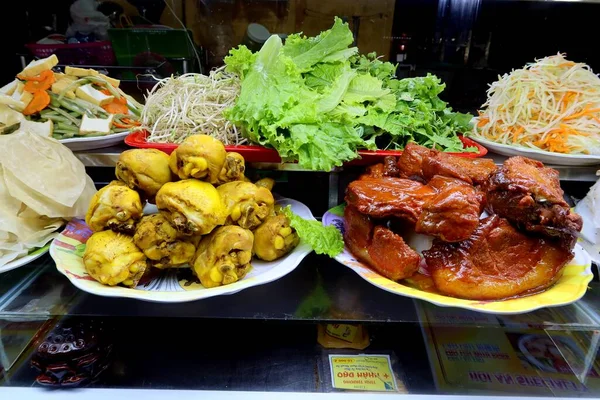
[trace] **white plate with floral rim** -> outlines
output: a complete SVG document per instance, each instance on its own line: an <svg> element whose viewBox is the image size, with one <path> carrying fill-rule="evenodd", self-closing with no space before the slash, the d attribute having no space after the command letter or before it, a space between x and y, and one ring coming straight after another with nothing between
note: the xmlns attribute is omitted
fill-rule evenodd
<svg viewBox="0 0 600 400"><path fill-rule="evenodd" d="M268 283L276 280L292 272L312 250L309 245L301 241L299 245L285 257L271 262L252 260L253 269L242 279L232 284L213 288L204 288L192 274L190 268L176 268L163 270L153 269L154 272L143 278L135 288L130 288L119 286L105 286L96 281L87 274L82 259L85 249L85 245L92 232L82 219L73 219L51 244L50 253L56 264L58 271L65 275L75 286L86 292L100 296L130 298L153 302L170 303L178 303L199 300L215 296L232 294L251 287ZM308 207L297 201L280 197L276 202L283 206L290 205L293 212L305 219L315 219Z"/></svg>

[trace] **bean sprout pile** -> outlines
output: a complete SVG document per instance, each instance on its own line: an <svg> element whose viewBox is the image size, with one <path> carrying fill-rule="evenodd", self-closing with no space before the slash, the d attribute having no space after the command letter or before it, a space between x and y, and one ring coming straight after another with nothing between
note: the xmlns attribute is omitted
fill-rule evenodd
<svg viewBox="0 0 600 400"><path fill-rule="evenodd" d="M501 77L488 88L488 98L476 120L473 135L500 143L525 147L559 153L576 154L600 154L600 79L587 65L566 60L562 54L546 57Z"/></svg>
<svg viewBox="0 0 600 400"><path fill-rule="evenodd" d="M207 75L191 73L159 80L146 97L146 103L142 112L141 119L143 126L149 133L146 138L147 142L158 143L182 143L189 135L204 134L215 137L227 145L234 145L243 144L247 141L240 133L236 127L223 116L223 110L233 106L240 90L240 82L238 76L225 72L222 67L212 71Z"/></svg>

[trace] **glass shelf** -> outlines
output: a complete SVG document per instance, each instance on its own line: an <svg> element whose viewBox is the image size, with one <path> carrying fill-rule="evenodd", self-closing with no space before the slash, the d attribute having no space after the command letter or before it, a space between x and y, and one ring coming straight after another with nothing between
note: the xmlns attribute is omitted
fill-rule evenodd
<svg viewBox="0 0 600 400"><path fill-rule="evenodd" d="M0 299L0 317L42 318L62 315L104 317L127 317L267 320L282 321L376 323L426 323L437 326L500 327L508 326L539 327L548 330L600 330L599 305L600 283L593 282L584 298L576 303L562 307L550 308L513 316L500 316L429 305L421 301L392 294L370 285L349 269L326 257L318 256L312 253L292 273L272 283L246 289L233 295L215 297L193 302L174 304L153 303L123 298L109 298L88 294L77 289L62 275L57 271L51 258L47 255L24 267L3 274L0 289L5 294Z"/></svg>

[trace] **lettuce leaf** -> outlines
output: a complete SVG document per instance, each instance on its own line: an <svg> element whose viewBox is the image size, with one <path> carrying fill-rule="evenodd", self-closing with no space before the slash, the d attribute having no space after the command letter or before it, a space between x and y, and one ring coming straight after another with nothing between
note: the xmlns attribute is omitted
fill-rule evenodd
<svg viewBox="0 0 600 400"><path fill-rule="evenodd" d="M323 254L333 258L342 252L344 248L344 243L342 234L335 226L324 226L321 222L314 220L306 220L299 216L293 213L289 205L281 210L290 221L290 226L294 228L297 232L299 237L310 245L316 254Z"/></svg>

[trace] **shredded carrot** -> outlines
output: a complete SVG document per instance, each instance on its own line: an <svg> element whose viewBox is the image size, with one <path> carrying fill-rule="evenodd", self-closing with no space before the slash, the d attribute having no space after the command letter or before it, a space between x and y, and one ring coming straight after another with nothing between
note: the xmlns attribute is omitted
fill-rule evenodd
<svg viewBox="0 0 600 400"><path fill-rule="evenodd" d="M523 133L524 129L524 127L520 126L520 127L513 131L513 137L512 142L515 143L518 141L519 136Z"/></svg>
<svg viewBox="0 0 600 400"><path fill-rule="evenodd" d="M47 91L43 90L44 91L38 91L33 94L33 98L28 104L23 111L23 115L31 115L36 113L42 110L47 107L50 103L50 97Z"/></svg>
<svg viewBox="0 0 600 400"><path fill-rule="evenodd" d="M489 123L489 119L486 117L484 117L480 119L477 125L477 127L482 127Z"/></svg>

